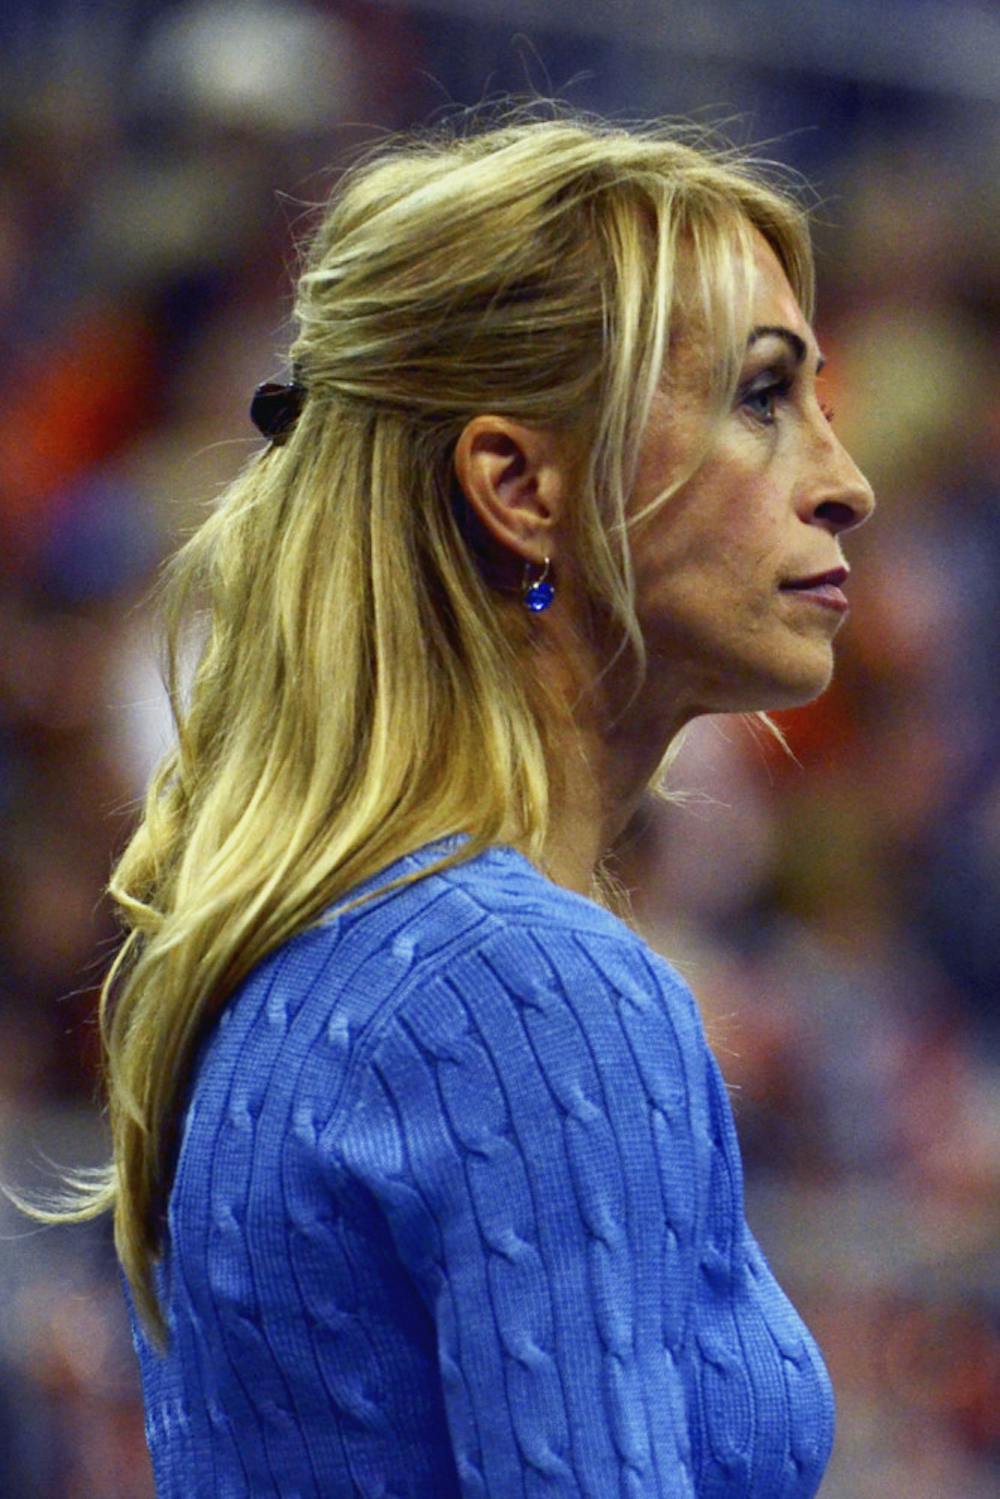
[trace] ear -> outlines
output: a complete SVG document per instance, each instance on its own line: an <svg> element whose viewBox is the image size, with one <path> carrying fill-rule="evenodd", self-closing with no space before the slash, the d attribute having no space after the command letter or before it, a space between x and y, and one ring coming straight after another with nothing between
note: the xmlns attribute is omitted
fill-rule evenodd
<svg viewBox="0 0 1000 1499"><path fill-rule="evenodd" d="M454 455L455 476L474 515L493 543L521 560L541 563L545 557L556 557L556 535L563 520L570 486L567 443L564 436L547 429L530 427L503 417L484 415L473 418L461 433Z"/></svg>

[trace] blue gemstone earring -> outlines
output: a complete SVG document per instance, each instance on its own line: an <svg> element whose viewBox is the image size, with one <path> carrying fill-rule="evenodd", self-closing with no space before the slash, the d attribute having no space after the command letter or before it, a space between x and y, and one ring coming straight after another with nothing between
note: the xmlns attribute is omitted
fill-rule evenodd
<svg viewBox="0 0 1000 1499"><path fill-rule="evenodd" d="M548 608L553 601L555 594L554 584L547 580L550 567L550 557L545 557L541 576L532 582L529 577L531 565L530 561L525 564L522 586L522 601L525 607L534 612L541 612Z"/></svg>

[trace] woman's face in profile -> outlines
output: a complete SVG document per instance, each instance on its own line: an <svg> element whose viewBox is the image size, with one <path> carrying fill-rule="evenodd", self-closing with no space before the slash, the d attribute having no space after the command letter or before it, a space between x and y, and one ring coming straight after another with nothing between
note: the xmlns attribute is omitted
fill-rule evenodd
<svg viewBox="0 0 1000 1499"><path fill-rule="evenodd" d="M649 653L650 687L669 679L671 697L686 713L777 708L807 702L824 689L831 676L833 639L844 619L842 534L868 517L873 507L872 490L836 436L816 390L820 352L777 257L762 236L756 238L752 325L734 404L725 415L697 472L650 519L636 526L633 537L638 613ZM698 443L709 420L708 349L703 329L681 328L671 343L668 377L657 396L643 440L632 506L636 515L662 491Z"/></svg>

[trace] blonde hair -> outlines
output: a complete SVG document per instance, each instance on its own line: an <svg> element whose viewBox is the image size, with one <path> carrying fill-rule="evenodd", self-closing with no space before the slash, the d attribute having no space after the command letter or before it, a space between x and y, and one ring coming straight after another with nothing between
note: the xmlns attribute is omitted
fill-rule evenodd
<svg viewBox="0 0 1000 1499"><path fill-rule="evenodd" d="M617 643L641 679L643 648L633 606L626 509L641 437L665 360L682 248L696 270L689 282L711 334L706 349L719 408L734 390L748 330L747 278L755 228L772 244L808 317L812 306L812 263L804 211L749 161L666 127L627 128L556 114L542 119L518 115L484 131L435 133L394 144L345 173L315 235L298 283L292 356L308 394L288 441L256 452L210 515L166 566L160 588L177 743L151 779L141 820L107 886L128 932L102 987L100 1021L113 1158L106 1170L66 1174L73 1195L27 1210L48 1221L81 1220L114 1208L116 1248L142 1316L159 1347L168 1341L151 1269L163 1249L164 1213L183 1090L197 1042L241 979L264 957L406 851L456 831L470 836L444 863L510 842L543 867L555 774L544 691L533 670L530 617L488 587L467 534L451 461L462 426L483 411L580 433L586 459L574 522L578 562L589 593L616 625ZM201 604L205 636L189 690L183 687L180 657L193 605Z"/></svg>

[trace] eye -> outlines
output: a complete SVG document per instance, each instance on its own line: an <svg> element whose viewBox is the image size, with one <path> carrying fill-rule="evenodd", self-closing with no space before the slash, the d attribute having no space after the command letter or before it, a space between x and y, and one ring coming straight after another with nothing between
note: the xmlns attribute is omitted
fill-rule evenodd
<svg viewBox="0 0 1000 1499"><path fill-rule="evenodd" d="M772 380L766 383L755 386L744 394L740 403L753 419L762 425L772 425L776 418L776 402L788 392L791 382L786 379Z"/></svg>

